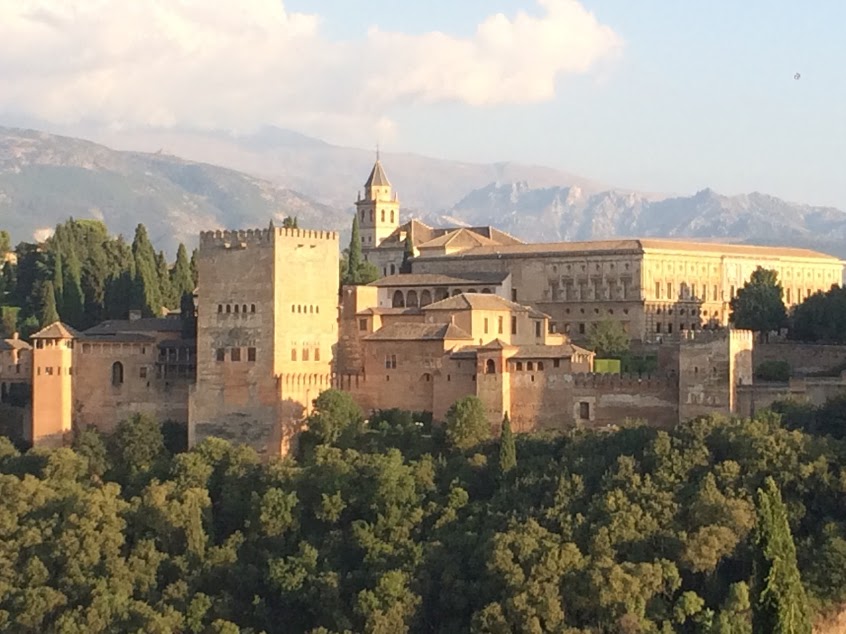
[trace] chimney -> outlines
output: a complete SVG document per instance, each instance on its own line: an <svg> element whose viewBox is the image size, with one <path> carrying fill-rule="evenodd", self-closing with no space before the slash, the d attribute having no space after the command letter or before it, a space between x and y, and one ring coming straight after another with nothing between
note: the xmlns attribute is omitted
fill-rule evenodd
<svg viewBox="0 0 846 634"><path fill-rule="evenodd" d="M19 338L19 332L14 332L11 337L12 340L18 340Z"/></svg>
<svg viewBox="0 0 846 634"><path fill-rule="evenodd" d="M141 319L142 314L140 310L130 310L128 315L129 321L136 321Z"/></svg>

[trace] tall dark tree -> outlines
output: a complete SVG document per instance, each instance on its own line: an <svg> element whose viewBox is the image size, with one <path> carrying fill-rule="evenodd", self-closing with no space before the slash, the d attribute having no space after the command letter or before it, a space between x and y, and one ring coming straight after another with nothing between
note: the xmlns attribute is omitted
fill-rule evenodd
<svg viewBox="0 0 846 634"><path fill-rule="evenodd" d="M347 259L347 278L344 283L351 285L361 284L360 276L360 272L363 261L361 246L361 240L358 216L357 213L353 219L351 236Z"/></svg>
<svg viewBox="0 0 846 634"><path fill-rule="evenodd" d="M4 230L0 230L0 260L2 260L7 253L11 251L12 247L10 234Z"/></svg>
<svg viewBox="0 0 846 634"><path fill-rule="evenodd" d="M162 306L161 288L158 271L156 255L150 242L144 225L139 224L136 229L135 235L132 246L135 267L134 286L134 304L140 308L145 316L150 317L159 316Z"/></svg>
<svg viewBox="0 0 846 634"><path fill-rule="evenodd" d="M77 328L89 325L92 320L85 320L85 300L82 288L81 277L81 268L74 249L70 249L63 270L63 290L60 311L63 321Z"/></svg>
<svg viewBox="0 0 846 634"><path fill-rule="evenodd" d="M174 297L181 299L186 293L192 294L195 287L192 278L191 271L191 267L184 244L180 243L177 250L176 260L173 267L170 272L171 285Z"/></svg>
<svg viewBox="0 0 846 634"><path fill-rule="evenodd" d="M194 302L194 297L191 292L187 292L182 295L180 303L180 314L182 322L182 334L185 339L196 339L197 333L197 321L196 310Z"/></svg>
<svg viewBox="0 0 846 634"><path fill-rule="evenodd" d="M190 267L192 282L192 289L197 287L198 283L198 250L195 248L192 252L190 260Z"/></svg>
<svg viewBox="0 0 846 634"><path fill-rule="evenodd" d="M517 458L515 441L511 427L508 413L506 412L502 420L499 449L499 462L500 472L504 474L509 472L515 468L517 464Z"/></svg>
<svg viewBox="0 0 846 634"><path fill-rule="evenodd" d="M846 342L846 288L839 286L834 286L826 293L819 292L807 298L794 308L790 321L789 337L794 340L813 342L819 341L837 343Z"/></svg>
<svg viewBox="0 0 846 634"><path fill-rule="evenodd" d="M176 306L178 300L174 296L173 290L170 277L170 272L165 255L163 251L159 251L156 257L156 264L160 288L160 293L162 302L162 306L172 309Z"/></svg>
<svg viewBox="0 0 846 634"><path fill-rule="evenodd" d="M63 292L64 284L63 261L61 251L56 251L53 257L53 277L52 279L54 291L56 295L56 303L61 315L61 310L63 307Z"/></svg>
<svg viewBox="0 0 846 634"><path fill-rule="evenodd" d="M56 305L55 294L52 281L46 281L41 284L41 303L39 315L39 325L43 328L59 320L59 316Z"/></svg>
<svg viewBox="0 0 846 634"><path fill-rule="evenodd" d="M757 503L756 553L754 564L754 598L752 602L753 631L772 634L811 634L810 611L797 564L796 551L788 520L787 510L778 487L772 477L766 477L763 488L758 490Z"/></svg>
<svg viewBox="0 0 846 634"><path fill-rule="evenodd" d="M283 219L282 228L287 229L298 229L298 219L296 216L292 217L293 216L288 216Z"/></svg>
<svg viewBox="0 0 846 634"><path fill-rule="evenodd" d="M749 329L757 332L762 339L766 339L769 332L780 329L786 322L786 310L783 300L783 289L778 280L778 271L763 268L759 266L752 274L750 280L740 289L730 303L731 310L730 319L735 328Z"/></svg>
<svg viewBox="0 0 846 634"><path fill-rule="evenodd" d="M400 268L400 274L411 274L411 260L415 255L411 234L410 231L405 240L403 258Z"/></svg>

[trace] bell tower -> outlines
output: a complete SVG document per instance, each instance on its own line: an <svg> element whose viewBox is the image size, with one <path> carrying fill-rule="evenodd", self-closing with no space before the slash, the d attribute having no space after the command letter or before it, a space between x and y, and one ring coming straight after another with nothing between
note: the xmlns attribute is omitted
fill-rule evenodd
<svg viewBox="0 0 846 634"><path fill-rule="evenodd" d="M399 226L399 200L397 195L393 190L382 166L378 150L376 161L364 186L364 195L360 194L356 204L356 212L358 216L362 246L364 250L378 247L384 239L391 235Z"/></svg>

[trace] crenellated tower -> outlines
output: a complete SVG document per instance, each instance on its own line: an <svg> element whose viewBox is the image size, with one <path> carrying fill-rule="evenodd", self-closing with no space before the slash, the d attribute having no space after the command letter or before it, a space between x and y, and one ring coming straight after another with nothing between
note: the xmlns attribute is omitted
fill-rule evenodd
<svg viewBox="0 0 846 634"><path fill-rule="evenodd" d="M358 216L363 250L370 249L377 247L399 227L399 200L386 175L377 151L377 159L365 184L363 197L360 193L356 205L356 212Z"/></svg>

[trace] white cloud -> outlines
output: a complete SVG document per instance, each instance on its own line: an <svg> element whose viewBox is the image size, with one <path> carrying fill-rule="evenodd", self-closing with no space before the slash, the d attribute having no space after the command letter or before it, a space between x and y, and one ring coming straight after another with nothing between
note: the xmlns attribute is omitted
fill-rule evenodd
<svg viewBox="0 0 846 634"><path fill-rule="evenodd" d="M265 124L300 126L308 130L366 126L368 135L392 133L393 125L387 115L394 106L415 103L457 102L477 106L543 101L554 97L557 79L566 74L588 72L603 60L613 57L622 46L619 36L574 0L538 0L541 16L493 14L479 24L473 37L459 38L436 32L414 35L372 28L357 41L331 41L321 32L319 16L287 12L280 0L241 0L237 2L209 2L205 0L0 0L0 110L61 123L95 121L115 126L171 126L242 130Z"/></svg>

